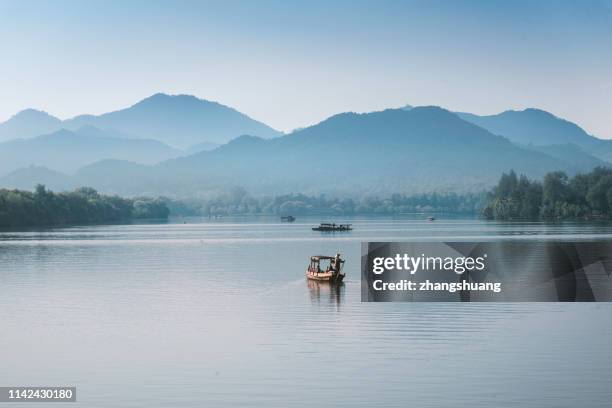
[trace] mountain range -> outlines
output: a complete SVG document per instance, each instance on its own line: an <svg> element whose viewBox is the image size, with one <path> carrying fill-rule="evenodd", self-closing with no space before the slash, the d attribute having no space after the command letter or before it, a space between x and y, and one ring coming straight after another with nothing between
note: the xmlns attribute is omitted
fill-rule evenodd
<svg viewBox="0 0 612 408"><path fill-rule="evenodd" d="M170 95L157 93L127 108L99 115L82 115L63 121L44 112L32 109L28 109L17 114L4 123L0 123L0 141L22 138L28 138L54 132L62 129L77 130L85 126L93 126L102 130L119 132L129 138L155 139L175 148L186 149L194 145L205 143L221 144L241 135L246 134L256 135L265 138L279 136L281 133L262 123L234 109L218 103L200 99L190 95Z"/></svg>
<svg viewBox="0 0 612 408"><path fill-rule="evenodd" d="M0 126L0 138L18 134L21 139L0 143L0 186L30 188L39 181L59 190L82 185L92 186L102 191L128 195L143 194L160 194L183 197L210 194L239 185L254 193L325 193L334 195L404 193L439 191L474 191L488 188L497 181L501 173L512 169L532 177L541 177L549 171L561 170L571 174L588 171L597 166L612 166L612 142L594 137L575 124L540 110L509 111L489 116L450 112L439 107L406 107L362 114L341 113L312 126L285 135L230 108L190 96L156 94L126 109L97 116L83 115L63 122L47 114L30 110L22 112Z"/></svg>

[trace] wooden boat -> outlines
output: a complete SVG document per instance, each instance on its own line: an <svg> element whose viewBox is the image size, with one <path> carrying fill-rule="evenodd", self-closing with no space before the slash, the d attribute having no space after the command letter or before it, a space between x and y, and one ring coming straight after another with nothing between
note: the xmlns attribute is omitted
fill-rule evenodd
<svg viewBox="0 0 612 408"><path fill-rule="evenodd" d="M281 216L281 222L294 222L296 218L294 216L288 215L290 216Z"/></svg>
<svg viewBox="0 0 612 408"><path fill-rule="evenodd" d="M326 223L322 223L318 226L311 229L314 231L332 232L335 231L349 231L353 230L351 224L344 224Z"/></svg>
<svg viewBox="0 0 612 408"><path fill-rule="evenodd" d="M340 258L340 254L336 254L335 256L312 256L310 259L310 263L306 271L306 277L309 279L319 281L334 283L341 283L346 274L341 270L345 261ZM320 265L323 261L324 265Z"/></svg>

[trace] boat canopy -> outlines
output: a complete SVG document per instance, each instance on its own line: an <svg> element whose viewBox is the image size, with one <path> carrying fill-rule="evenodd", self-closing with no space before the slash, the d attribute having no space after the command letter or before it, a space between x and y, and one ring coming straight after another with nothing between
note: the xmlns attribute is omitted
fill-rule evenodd
<svg viewBox="0 0 612 408"><path fill-rule="evenodd" d="M332 260L336 258L333 256L327 256L319 255L317 256L311 256L311 261L315 261L326 260Z"/></svg>

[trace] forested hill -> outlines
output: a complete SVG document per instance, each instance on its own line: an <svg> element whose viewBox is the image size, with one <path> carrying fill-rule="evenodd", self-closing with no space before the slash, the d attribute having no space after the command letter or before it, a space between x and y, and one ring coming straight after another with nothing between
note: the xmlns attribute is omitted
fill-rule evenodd
<svg viewBox="0 0 612 408"><path fill-rule="evenodd" d="M92 188L83 187L70 192L55 193L46 189L43 185L38 185L34 192L29 191L0 189L0 227L44 226L57 225L110 223L142 218L168 218L169 211L165 203L157 199L144 198L130 199L114 196L102 195Z"/></svg>

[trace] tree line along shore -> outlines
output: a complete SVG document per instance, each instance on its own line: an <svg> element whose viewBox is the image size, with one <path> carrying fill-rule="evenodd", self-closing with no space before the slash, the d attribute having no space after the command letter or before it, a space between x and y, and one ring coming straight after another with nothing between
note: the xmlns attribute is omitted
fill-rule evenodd
<svg viewBox="0 0 612 408"><path fill-rule="evenodd" d="M580 173L570 178L566 173L557 171L546 174L542 181L531 180L523 175L519 176L513 171L502 175L498 184L488 195L486 205L481 212L486 219L511 220L552 220L583 219L587 220L598 219L609 219L612 214L612 169L605 167L598 167L588 173Z"/></svg>
<svg viewBox="0 0 612 408"><path fill-rule="evenodd" d="M114 195L104 195L89 187L82 187L70 192L52 192L40 184L32 191L0 189L0 227L16 227L113 223L144 219L166 219L169 215L186 216L275 215L327 215L448 213L480 215L487 219L506 220L520 220L609 219L612 214L612 169L599 167L588 173L577 174L571 177L562 172L549 172L541 181L529 179L523 175L518 176L514 171L502 175L497 185L490 192L474 193L435 193L412 195L396 194L386 197L339 198L322 195L289 194L276 196L254 197L238 186L212 198L180 200L163 197L153 198L147 197L125 198Z"/></svg>
<svg viewBox="0 0 612 408"><path fill-rule="evenodd" d="M99 194L95 189L86 187L79 188L71 192L62 192L56 193L48 190L42 185L37 185L34 191L0 189L0 227L15 227L113 223L148 218L167 218L169 214L168 208L164 202L158 199L146 198L137 198L131 199L108 195Z"/></svg>

